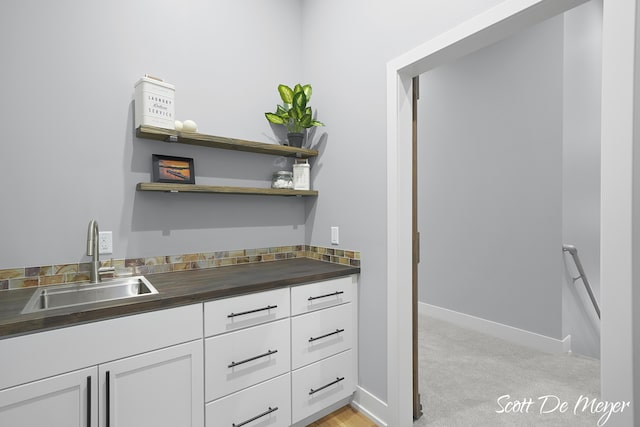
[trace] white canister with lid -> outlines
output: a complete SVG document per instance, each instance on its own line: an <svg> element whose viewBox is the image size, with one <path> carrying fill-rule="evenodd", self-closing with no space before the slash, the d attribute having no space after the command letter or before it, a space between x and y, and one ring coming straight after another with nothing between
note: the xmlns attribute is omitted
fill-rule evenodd
<svg viewBox="0 0 640 427"><path fill-rule="evenodd" d="M147 74L135 83L135 106L134 110L135 128L142 126L153 126L173 130L175 127L175 107L174 103L175 91L174 85L168 83L159 78L151 76Z"/></svg>
<svg viewBox="0 0 640 427"><path fill-rule="evenodd" d="M296 159L293 168L293 188L296 190L310 190L310 166L307 159Z"/></svg>

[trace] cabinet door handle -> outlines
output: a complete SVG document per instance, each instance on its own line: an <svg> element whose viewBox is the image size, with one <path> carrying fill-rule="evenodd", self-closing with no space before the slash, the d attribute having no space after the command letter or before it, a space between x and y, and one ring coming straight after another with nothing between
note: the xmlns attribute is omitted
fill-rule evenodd
<svg viewBox="0 0 640 427"><path fill-rule="evenodd" d="M309 342L311 342L324 338L334 335L338 334L345 331L345 329L337 329L334 331L317 337L313 337L309 338Z"/></svg>
<svg viewBox="0 0 640 427"><path fill-rule="evenodd" d="M232 427L240 427L245 425L260 418L272 413L278 410L278 407L273 407L275 408L268 407L268 410L260 414L238 424L234 423L232 423Z"/></svg>
<svg viewBox="0 0 640 427"><path fill-rule="evenodd" d="M344 293L344 291L337 291L335 292L323 295L317 296L312 296L308 298L308 301L312 301L318 299L325 298L333 296L336 296Z"/></svg>
<svg viewBox="0 0 640 427"><path fill-rule="evenodd" d="M317 389L310 389L309 395L313 395L315 393L327 388L344 380L346 378L344 377L337 377L336 380L321 387Z"/></svg>
<svg viewBox="0 0 640 427"><path fill-rule="evenodd" d="M91 392L91 386L92 380L91 376L87 376L86 380L87 390L87 423L86 421L87 427L91 427L91 403L92 399Z"/></svg>
<svg viewBox="0 0 640 427"><path fill-rule="evenodd" d="M268 305L268 306L252 310L242 312L238 313L231 313L226 317L231 318L238 316L240 316L253 313L272 309L277 308L277 305Z"/></svg>
<svg viewBox="0 0 640 427"><path fill-rule="evenodd" d="M106 401L106 427L110 427L110 371L106 371L105 377L106 393L105 399Z"/></svg>
<svg viewBox="0 0 640 427"><path fill-rule="evenodd" d="M265 357L269 356L278 352L278 350L268 350L267 352L238 362L234 362L232 361L228 366L228 368L232 368L245 363Z"/></svg>

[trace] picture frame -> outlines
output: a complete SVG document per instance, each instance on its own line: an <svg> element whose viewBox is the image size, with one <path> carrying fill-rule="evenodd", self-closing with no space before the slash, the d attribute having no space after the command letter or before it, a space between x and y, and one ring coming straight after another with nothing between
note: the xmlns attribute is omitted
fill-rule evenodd
<svg viewBox="0 0 640 427"><path fill-rule="evenodd" d="M152 182L187 184L195 184L195 179L194 162L193 158L169 156L157 154L152 154Z"/></svg>

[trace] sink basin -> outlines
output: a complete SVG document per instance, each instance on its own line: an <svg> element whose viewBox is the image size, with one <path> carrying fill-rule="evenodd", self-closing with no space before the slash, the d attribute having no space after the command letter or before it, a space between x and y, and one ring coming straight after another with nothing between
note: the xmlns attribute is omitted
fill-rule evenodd
<svg viewBox="0 0 640 427"><path fill-rule="evenodd" d="M142 275L105 281L97 284L84 283L42 287L37 289L24 307L22 314L51 309L73 306L88 305L100 302L134 298L145 295L157 294L158 292L152 284Z"/></svg>

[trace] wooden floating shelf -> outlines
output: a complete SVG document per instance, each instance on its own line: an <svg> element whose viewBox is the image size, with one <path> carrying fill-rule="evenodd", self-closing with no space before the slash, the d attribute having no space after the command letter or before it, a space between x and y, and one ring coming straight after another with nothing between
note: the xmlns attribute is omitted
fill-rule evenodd
<svg viewBox="0 0 640 427"><path fill-rule="evenodd" d="M291 196L317 196L319 191L309 190L273 189L269 188L235 187L201 185L195 184L179 184L165 183L145 182L143 183L138 183L136 187L137 191L177 192L204 193L242 194L249 195Z"/></svg>
<svg viewBox="0 0 640 427"><path fill-rule="evenodd" d="M136 136L142 138L175 143L202 146L206 147L249 152L281 156L303 158L314 157L318 155L318 151L308 149L236 139L203 134L199 133L180 132L173 130L149 126L141 126L136 129Z"/></svg>

